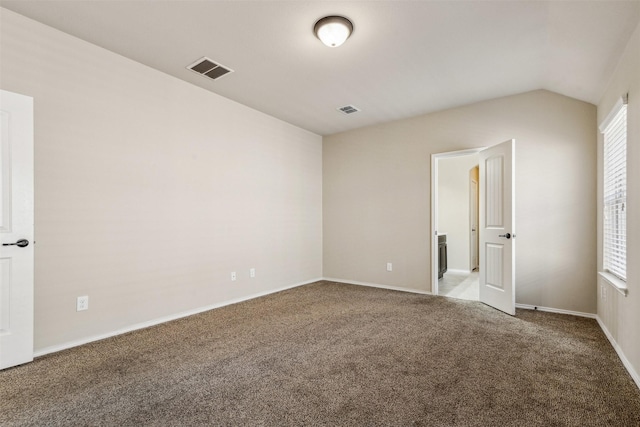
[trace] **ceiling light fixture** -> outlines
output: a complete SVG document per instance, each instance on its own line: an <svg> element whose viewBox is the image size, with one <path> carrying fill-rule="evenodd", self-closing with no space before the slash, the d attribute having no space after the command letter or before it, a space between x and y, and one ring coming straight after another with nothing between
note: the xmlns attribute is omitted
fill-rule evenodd
<svg viewBox="0 0 640 427"><path fill-rule="evenodd" d="M353 32L353 23L348 19L341 16L327 16L317 21L314 27L314 33L326 46L333 47L337 47L343 44Z"/></svg>

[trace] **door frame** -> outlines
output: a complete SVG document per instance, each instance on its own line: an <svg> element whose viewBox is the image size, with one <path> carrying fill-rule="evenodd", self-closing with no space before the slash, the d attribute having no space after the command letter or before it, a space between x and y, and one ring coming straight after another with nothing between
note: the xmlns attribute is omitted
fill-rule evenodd
<svg viewBox="0 0 640 427"><path fill-rule="evenodd" d="M469 266L469 270L472 271L479 267L479 197L480 193L479 176L479 170L478 173L478 180L473 175L473 170L480 167L476 166L469 171L469 185L470 199L469 204L470 208L469 213L470 243ZM475 245L473 243L473 229L474 225L476 234ZM473 220L475 214L475 224ZM475 256L475 263L474 260L474 254Z"/></svg>
<svg viewBox="0 0 640 427"><path fill-rule="evenodd" d="M431 293L438 296L438 240L437 235L438 213L438 176L439 160L443 159L477 154L488 147L479 147L455 151L439 153L435 153L431 155L431 242Z"/></svg>

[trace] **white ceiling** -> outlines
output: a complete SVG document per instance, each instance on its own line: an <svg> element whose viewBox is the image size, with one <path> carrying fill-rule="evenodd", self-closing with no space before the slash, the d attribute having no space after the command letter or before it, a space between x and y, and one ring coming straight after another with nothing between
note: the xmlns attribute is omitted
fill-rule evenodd
<svg viewBox="0 0 640 427"><path fill-rule="evenodd" d="M545 89L596 104L632 32L640 20L640 0L626 1L258 1L123 0L29 1L0 0L2 6L144 64L318 134L327 135L372 124L404 118L483 100L538 89ZM315 38L311 30L318 19L329 14L341 14L353 21L355 28L352 37L340 48L328 48ZM204 55L236 71L214 82L184 68ZM339 113L336 108L352 103L363 111L347 116Z"/></svg>

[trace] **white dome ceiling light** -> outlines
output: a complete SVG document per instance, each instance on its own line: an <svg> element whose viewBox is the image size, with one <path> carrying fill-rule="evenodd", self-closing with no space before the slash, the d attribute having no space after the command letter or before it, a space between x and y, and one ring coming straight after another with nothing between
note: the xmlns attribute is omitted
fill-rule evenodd
<svg viewBox="0 0 640 427"><path fill-rule="evenodd" d="M337 47L343 44L353 32L353 23L348 19L341 16L327 16L317 21L314 27L314 32L318 38L327 46L332 47Z"/></svg>

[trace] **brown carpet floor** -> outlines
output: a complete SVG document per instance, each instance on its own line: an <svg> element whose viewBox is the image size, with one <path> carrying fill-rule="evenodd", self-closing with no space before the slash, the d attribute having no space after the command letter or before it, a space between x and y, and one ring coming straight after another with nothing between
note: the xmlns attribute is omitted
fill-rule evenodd
<svg viewBox="0 0 640 427"><path fill-rule="evenodd" d="M32 363L0 372L0 426L231 426L238 425L281 426L322 425L413 426L640 426L640 393L594 319L522 310L513 318L479 303L326 282L320 282L38 358Z"/></svg>

